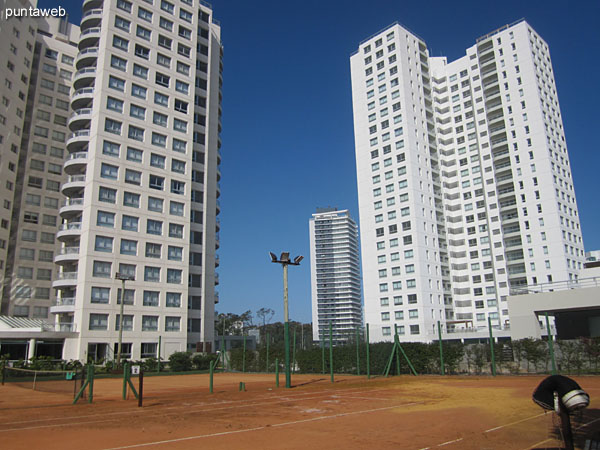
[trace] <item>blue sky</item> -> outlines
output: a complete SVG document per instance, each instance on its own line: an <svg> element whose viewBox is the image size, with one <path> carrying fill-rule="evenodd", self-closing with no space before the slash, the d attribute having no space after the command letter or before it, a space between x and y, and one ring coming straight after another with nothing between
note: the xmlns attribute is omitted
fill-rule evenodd
<svg viewBox="0 0 600 450"><path fill-rule="evenodd" d="M289 268L290 319L311 322L308 221L317 206L335 206L347 210L358 221L349 61L349 57L361 41L397 20L425 40L432 56L444 55L453 60L463 55L466 48L474 45L476 38L523 17L549 44L570 157L586 250L600 249L600 209L595 198L600 154L595 136L599 115L599 90L592 82L599 69L600 33L598 29L600 1L505 1L501 2L461 1L417 2L382 0L359 2L336 0L281 1L213 0L214 17L221 22L224 48L224 63L221 202L220 295L219 312L242 312L268 306L276 311L275 321L283 318L281 266L270 263L268 252L290 251L293 256L301 254L306 257L301 266ZM63 5L75 21L79 21L81 1L39 1L41 7Z"/></svg>

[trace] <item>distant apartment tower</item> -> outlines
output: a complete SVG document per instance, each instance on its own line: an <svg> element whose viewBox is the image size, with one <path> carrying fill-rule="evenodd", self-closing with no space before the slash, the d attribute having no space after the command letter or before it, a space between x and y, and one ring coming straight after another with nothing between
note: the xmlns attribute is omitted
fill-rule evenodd
<svg viewBox="0 0 600 450"><path fill-rule="evenodd" d="M352 85L366 322L371 324L371 340L391 340L396 330L403 340L430 341L436 337L438 320L447 334L486 328L489 321L502 332L508 324L507 297L512 287L578 278L585 257L572 178L548 46L524 20L482 36L460 59L448 63L445 57L431 57L423 40L396 23L361 43L351 58Z"/></svg>
<svg viewBox="0 0 600 450"><path fill-rule="evenodd" d="M330 322L332 327L332 337L334 345L341 344L355 337L356 330L362 326L362 315L358 237L358 228L346 209L338 212L337 208L319 208L309 221L310 239L313 340L329 342L329 334Z"/></svg>
<svg viewBox="0 0 600 450"><path fill-rule="evenodd" d="M31 56L26 52L16 54L17 59L24 62L23 76L19 83L26 93L27 99L24 111L16 105L14 109L8 105L13 120L21 120L23 130L16 168L16 181L10 181L13 187L12 194L4 198L5 206L12 202L12 214L2 293L2 314L18 317L41 319L54 322L50 312L55 298L52 281L55 270L54 259L60 247L56 240L56 234L59 224L58 209L64 198L61 192L61 184L67 180L63 173L69 104L74 58L77 53L77 42L79 38L79 28L68 23L66 19L49 18L37 20L26 27L16 19L9 19L7 23L15 39L23 42L26 50L33 48ZM10 94L9 89L3 89L3 97Z"/></svg>
<svg viewBox="0 0 600 450"><path fill-rule="evenodd" d="M162 358L176 351L191 349L210 350L214 337L214 312L218 239L220 139L222 50L219 25L212 19L212 10L205 2L196 0L131 2L127 0L84 0L70 105L73 112L68 121L69 135L66 141L67 159L63 167L68 178L61 188L67 199L59 211L62 224L57 236L63 247L54 259L60 269L52 284L59 294L55 311L57 323L77 333L77 338L66 340L63 354L68 358L101 360L112 359L117 352L119 328L123 327L123 357L136 359L157 356L160 344ZM115 277L117 272L132 278L123 286ZM119 314L121 295L125 305L122 325Z"/></svg>

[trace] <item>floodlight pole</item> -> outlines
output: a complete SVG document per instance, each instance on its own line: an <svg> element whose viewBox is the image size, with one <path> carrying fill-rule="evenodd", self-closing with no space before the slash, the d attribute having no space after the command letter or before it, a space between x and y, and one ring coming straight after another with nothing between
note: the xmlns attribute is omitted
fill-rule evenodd
<svg viewBox="0 0 600 450"><path fill-rule="evenodd" d="M284 335L285 357L285 362L286 388L291 388L290 356L289 345L289 321L288 298L288 265L299 265L303 257L298 255L292 262L289 258L289 253L283 252L278 260L274 253L270 253L272 262L282 264L283 268L284 307Z"/></svg>
<svg viewBox="0 0 600 450"><path fill-rule="evenodd" d="M133 277L117 272L115 278L122 281L121 297L120 302L119 328L118 343L118 348L116 364L117 367L120 367L121 356L122 352L122 338L123 328L124 306L125 280L133 281L134 279Z"/></svg>

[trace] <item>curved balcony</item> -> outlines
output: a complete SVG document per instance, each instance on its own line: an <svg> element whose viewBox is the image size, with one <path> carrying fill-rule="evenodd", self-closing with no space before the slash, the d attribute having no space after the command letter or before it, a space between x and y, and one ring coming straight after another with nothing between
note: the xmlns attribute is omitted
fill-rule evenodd
<svg viewBox="0 0 600 450"><path fill-rule="evenodd" d="M65 223L60 226L56 236L58 240L63 241L70 240L74 238L78 238L81 233L81 222L72 222L70 223Z"/></svg>
<svg viewBox="0 0 600 450"><path fill-rule="evenodd" d="M75 297L66 297L62 298L57 298L55 304L50 307L50 314L64 314L73 313L75 310Z"/></svg>
<svg viewBox="0 0 600 450"><path fill-rule="evenodd" d="M76 286L77 282L77 276L78 272L76 271L74 272L59 272L53 282L52 285L53 288L61 288L71 286Z"/></svg>
<svg viewBox="0 0 600 450"><path fill-rule="evenodd" d="M81 31L78 47L80 51L92 47L98 47L101 31L101 27L91 27Z"/></svg>
<svg viewBox="0 0 600 450"><path fill-rule="evenodd" d="M87 146L89 141L90 131L88 130L80 130L70 134L67 139L66 145L67 149L70 153L75 153L79 151L83 148Z"/></svg>
<svg viewBox="0 0 600 450"><path fill-rule="evenodd" d="M83 89L76 90L71 98L71 108L76 111L87 106L90 106L92 102L94 93L94 87L81 88Z"/></svg>
<svg viewBox="0 0 600 450"><path fill-rule="evenodd" d="M93 27L97 27L100 25L102 16L103 8L96 8L94 9L90 9L83 13L80 24L80 30L83 31L89 28Z"/></svg>
<svg viewBox="0 0 600 450"><path fill-rule="evenodd" d="M63 183L61 187L61 191L64 195L68 197L73 196L75 192L82 190L85 186L86 175L72 175L67 178L66 182Z"/></svg>
<svg viewBox="0 0 600 450"><path fill-rule="evenodd" d="M80 70L84 68L94 66L98 56L98 51L99 51L98 47L91 47L83 50L79 52L76 58L75 65L76 69Z"/></svg>
<svg viewBox="0 0 600 450"><path fill-rule="evenodd" d="M88 87L93 87L95 81L96 73L96 67L86 67L76 72L73 79L73 89L77 90Z"/></svg>
<svg viewBox="0 0 600 450"><path fill-rule="evenodd" d="M71 115L68 120L68 126L71 131L77 131L88 126L92 116L92 108L82 108L74 111Z"/></svg>
<svg viewBox="0 0 600 450"><path fill-rule="evenodd" d="M103 0L84 0L82 7L82 10L84 13L89 10L98 8L102 7L103 4Z"/></svg>
<svg viewBox="0 0 600 450"><path fill-rule="evenodd" d="M59 210L59 213L62 218L68 219L77 215L81 214L83 210L83 198L75 198L71 199L68 199Z"/></svg>
<svg viewBox="0 0 600 450"><path fill-rule="evenodd" d="M63 168L66 173L71 175L79 173L84 170L87 164L88 160L88 151L81 151L79 152L75 152L70 154L68 158L65 162Z"/></svg>
<svg viewBox="0 0 600 450"><path fill-rule="evenodd" d="M72 246L64 247L60 249L59 253L55 256L54 261L55 263L60 264L61 262L72 263L78 260L79 256L80 247Z"/></svg>
<svg viewBox="0 0 600 450"><path fill-rule="evenodd" d="M57 324L55 324L55 331L58 332L76 332L76 324L72 322L61 322Z"/></svg>

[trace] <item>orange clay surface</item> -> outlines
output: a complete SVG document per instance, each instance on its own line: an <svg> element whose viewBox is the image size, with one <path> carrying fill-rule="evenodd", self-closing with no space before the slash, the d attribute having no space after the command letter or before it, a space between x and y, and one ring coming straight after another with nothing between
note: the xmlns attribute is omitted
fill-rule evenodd
<svg viewBox="0 0 600 450"><path fill-rule="evenodd" d="M544 376L453 377L411 376L367 379L363 376L336 376L333 384L328 375L292 375L292 389L284 389L285 380L282 374L280 387L276 388L273 374L216 374L214 378L214 394L209 394L209 375L157 376L144 378L144 403L141 409L130 392L128 400L121 400L122 379L96 379L93 404L83 400L74 406L67 395L39 392L8 384L0 387L0 450L55 450L162 449L412 449L497 449L514 450L561 448L556 432L557 419L532 402L530 395ZM591 396L591 407L574 419L577 449L581 449L590 437L600 440L600 377L573 376ZM245 393L238 390L241 381L246 385Z"/></svg>

